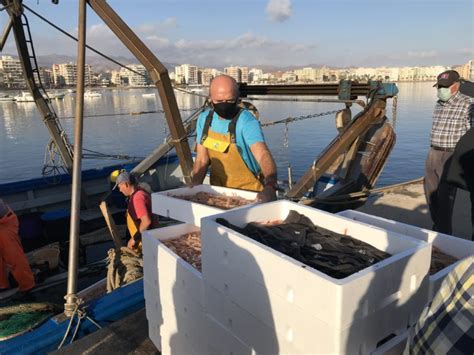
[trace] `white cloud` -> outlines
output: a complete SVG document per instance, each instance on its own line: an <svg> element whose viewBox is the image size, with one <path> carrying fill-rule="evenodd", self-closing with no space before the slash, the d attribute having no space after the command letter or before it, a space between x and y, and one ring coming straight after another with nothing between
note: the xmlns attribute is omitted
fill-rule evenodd
<svg viewBox="0 0 474 355"><path fill-rule="evenodd" d="M246 32L235 37L226 39L190 41L185 39L181 39L177 41L166 50L162 52L162 56L166 55L168 61L179 62L186 62L193 61L195 64L205 66L218 66L232 64L246 65L261 64L286 65L294 65L303 64L303 60L316 57L315 53L316 45L312 44L296 43L270 39L263 36L258 36L250 32Z"/></svg>
<svg viewBox="0 0 474 355"><path fill-rule="evenodd" d="M426 59L434 58L438 56L438 52L435 50L430 50L428 51L408 51L407 56L411 58Z"/></svg>
<svg viewBox="0 0 474 355"><path fill-rule="evenodd" d="M150 34L154 34L179 27L178 26L178 20L174 17L169 17L162 21L154 23L146 23L139 25L136 29L137 33Z"/></svg>
<svg viewBox="0 0 474 355"><path fill-rule="evenodd" d="M462 55L466 55L473 56L474 58L474 48L461 48L457 50L457 54L458 53Z"/></svg>
<svg viewBox="0 0 474 355"><path fill-rule="evenodd" d="M272 21L281 22L285 21L291 16L292 12L292 6L290 0L270 0L267 5L266 11Z"/></svg>
<svg viewBox="0 0 474 355"><path fill-rule="evenodd" d="M149 46L153 46L155 48L164 48L169 46L170 44L170 40L166 38L157 36L158 35L152 35L145 37L145 41Z"/></svg>

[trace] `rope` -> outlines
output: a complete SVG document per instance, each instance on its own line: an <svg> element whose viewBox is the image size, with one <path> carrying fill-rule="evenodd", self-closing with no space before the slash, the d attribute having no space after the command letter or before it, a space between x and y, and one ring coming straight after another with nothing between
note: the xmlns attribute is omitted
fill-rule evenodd
<svg viewBox="0 0 474 355"><path fill-rule="evenodd" d="M67 32L47 19L30 8L28 6L23 4L23 7L42 20L63 34L77 42L79 40L78 39ZM97 54L119 66L132 72L135 74L140 75L138 76L146 77L146 75L132 69L101 52L90 46L86 44L85 46L92 51Z"/></svg>
<svg viewBox="0 0 474 355"><path fill-rule="evenodd" d="M76 327L72 337L69 344L72 344L75 338L80 327L81 322L82 320L86 315L85 311L81 310L78 310L77 315L78 315L78 319Z"/></svg>
<svg viewBox="0 0 474 355"><path fill-rule="evenodd" d="M94 48L86 44L85 46L90 50L108 60L115 64L136 74L142 77L146 78L148 76L130 68L116 60ZM44 17L27 6L23 4L23 7L42 20L66 36L73 40L77 42L79 40L67 32ZM177 90L192 95L207 98L207 95L200 94L189 91L176 87L173 88Z"/></svg>
<svg viewBox="0 0 474 355"><path fill-rule="evenodd" d="M13 5L13 2L9 4L1 8L0 7L0 12L5 10Z"/></svg>
<svg viewBox="0 0 474 355"><path fill-rule="evenodd" d="M81 321L85 318L88 320L99 329L103 329L97 322L87 315L86 309L80 309L79 307L84 302L80 299L76 300L76 305L72 315L71 315L69 323L65 333L60 344L57 349L61 349L64 344L71 329L72 324L74 321L74 319L77 315L77 323L69 344L72 344L75 339L78 332L80 328Z"/></svg>
<svg viewBox="0 0 474 355"><path fill-rule="evenodd" d="M166 112L163 110L153 110L151 111L133 111L129 112L113 113L96 114L88 115L84 115L84 118L105 117L114 116L129 116L147 114L153 114L157 113L162 114ZM184 109L178 109L181 111L194 111L201 108L186 108ZM75 119L75 116L64 116L58 118L62 119Z"/></svg>
<svg viewBox="0 0 474 355"><path fill-rule="evenodd" d="M60 156L56 146L52 140L50 140L45 149L44 161L42 170L42 174L43 178L50 177L58 177L52 180L50 179L45 180L52 185L58 184L61 180L60 175L68 172L66 170L61 164L58 164L57 160L60 160Z"/></svg>
<svg viewBox="0 0 474 355"><path fill-rule="evenodd" d="M324 112L322 113L318 113L307 115L295 117L290 117L283 119L271 122L263 123L262 122L261 127L265 127L272 126L278 124L285 124L297 121L300 121L313 118L318 117L334 114L338 112L340 110L333 110L331 111Z"/></svg>
<svg viewBox="0 0 474 355"><path fill-rule="evenodd" d="M82 150L91 153L89 154L82 154L83 158L90 159L104 159L125 160L142 160L145 158L143 157L132 156L126 155L117 155L102 153L101 152L95 151L88 149L84 149Z"/></svg>
<svg viewBox="0 0 474 355"><path fill-rule="evenodd" d="M59 350L63 346L66 339L70 331L72 323L77 312L79 307L79 302L77 302L74 310L72 315L71 315L69 323L65 334L64 335L62 340L57 349Z"/></svg>
<svg viewBox="0 0 474 355"><path fill-rule="evenodd" d="M86 316L86 320L87 319L99 329L102 329L102 326L101 326L94 320L90 317L88 316Z"/></svg>

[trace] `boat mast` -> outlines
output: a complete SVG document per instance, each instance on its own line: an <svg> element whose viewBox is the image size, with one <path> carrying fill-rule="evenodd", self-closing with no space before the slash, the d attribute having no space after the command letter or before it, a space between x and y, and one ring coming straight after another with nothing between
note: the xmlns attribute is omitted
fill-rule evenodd
<svg viewBox="0 0 474 355"><path fill-rule="evenodd" d="M74 137L74 155L72 181L71 213L69 254L68 265L68 278L65 308L65 315L69 317L73 316L78 301L76 296L77 290L78 256L79 240L79 230L81 199L81 173L83 130L84 79L85 67L86 20L86 6L87 0L79 0L78 38L77 57L77 76L76 99Z"/></svg>

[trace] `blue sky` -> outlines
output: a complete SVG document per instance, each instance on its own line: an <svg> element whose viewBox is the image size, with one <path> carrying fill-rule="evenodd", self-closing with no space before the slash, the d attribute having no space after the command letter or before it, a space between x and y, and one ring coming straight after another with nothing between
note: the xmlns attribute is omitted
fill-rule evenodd
<svg viewBox="0 0 474 355"><path fill-rule="evenodd" d="M462 64L474 58L474 5L472 0L409 0L387 1L365 0L358 1L340 0L256 0L250 1L210 0L110 0L108 2L150 47L161 61L176 63L190 63L202 66L248 65L301 66L312 64L346 67L351 66L396 66L447 65ZM27 12L32 29L37 54L75 54L75 44ZM25 4L53 21L71 33L76 33L77 23L77 0L59 0L59 5L52 5L49 0L24 0ZM88 43L108 54L130 56L128 52L92 11L88 11ZM15 53L14 44L10 42L3 52ZM7 19L3 11L0 16L2 27Z"/></svg>

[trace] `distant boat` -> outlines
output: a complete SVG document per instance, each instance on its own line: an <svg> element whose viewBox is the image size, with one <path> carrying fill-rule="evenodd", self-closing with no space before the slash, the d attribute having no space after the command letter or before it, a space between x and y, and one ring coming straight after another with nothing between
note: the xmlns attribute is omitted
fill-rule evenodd
<svg viewBox="0 0 474 355"><path fill-rule="evenodd" d="M7 95L3 95L5 96L0 96L0 102L10 102L15 101L15 97Z"/></svg>
<svg viewBox="0 0 474 355"><path fill-rule="evenodd" d="M65 97L65 93L63 92L53 91L48 93L48 97L51 99L63 99Z"/></svg>
<svg viewBox="0 0 474 355"><path fill-rule="evenodd" d="M26 92L22 91L20 95L15 96L16 103L17 102L33 102L35 101L32 95L28 92Z"/></svg>
<svg viewBox="0 0 474 355"><path fill-rule="evenodd" d="M141 95L143 96L141 97L148 98L156 98L156 94L154 93L145 93Z"/></svg>
<svg viewBox="0 0 474 355"><path fill-rule="evenodd" d="M96 91L87 90L84 94L84 97L87 98L97 98L102 96L102 94Z"/></svg>
<svg viewBox="0 0 474 355"><path fill-rule="evenodd" d="M207 90L207 88L201 85L189 85L187 86L187 90L189 90L191 92L200 94L201 93L205 93Z"/></svg>

